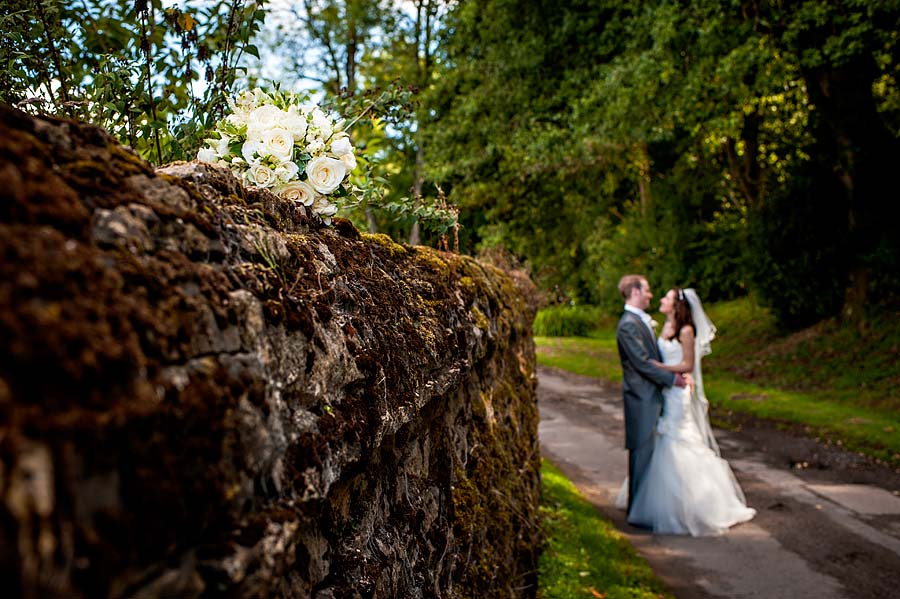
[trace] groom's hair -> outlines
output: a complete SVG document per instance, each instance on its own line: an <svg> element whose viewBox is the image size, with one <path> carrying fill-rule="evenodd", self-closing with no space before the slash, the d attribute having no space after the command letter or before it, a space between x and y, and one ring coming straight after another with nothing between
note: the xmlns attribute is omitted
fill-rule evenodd
<svg viewBox="0 0 900 599"><path fill-rule="evenodd" d="M633 274L622 276L618 285L618 288L621 294L626 301L629 299L632 293L633 289L641 289L643 282L647 280L643 275Z"/></svg>

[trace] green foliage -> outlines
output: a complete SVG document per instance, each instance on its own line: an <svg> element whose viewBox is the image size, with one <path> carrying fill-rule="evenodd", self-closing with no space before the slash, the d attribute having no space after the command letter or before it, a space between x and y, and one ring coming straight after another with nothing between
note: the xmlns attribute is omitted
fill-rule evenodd
<svg viewBox="0 0 900 599"><path fill-rule="evenodd" d="M849 257L846 218L840 208L843 200L827 182L827 176L818 168L810 166L806 177L798 173L791 177L789 187L770 196L767 201L754 210L748 226L748 253L756 258L748 264L751 280L761 299L770 306L777 320L792 329L808 326L840 311L843 303Z"/></svg>
<svg viewBox="0 0 900 599"><path fill-rule="evenodd" d="M539 588L537 596L541 599L569 599L603 597L610 599L669 599L671 596L646 563L623 537L597 511L559 470L544 459L541 472L542 484L541 512L546 541L539 563Z"/></svg>
<svg viewBox="0 0 900 599"><path fill-rule="evenodd" d="M595 215L603 209L596 200L597 160L568 125L566 110L571 91L563 89L568 60L575 63L580 53L592 51L592 44L580 43L595 9L585 6L587 21L572 20L571 9L559 9L554 3L464 2L448 18L446 29L453 32L442 48L442 69L433 90L425 99L433 116L423 123L428 176L447 190L451 202L460 206L462 224L481 249L499 243L535 265L535 276L545 289L557 286L578 301L590 301L592 283L586 273L573 272L573 266L585 258L582 241L594 227Z"/></svg>
<svg viewBox="0 0 900 599"><path fill-rule="evenodd" d="M461 208L460 219L481 246L504 245L529 263L540 285L574 301L601 305L611 310L619 303L614 284L627 272L646 272L655 286L692 285L710 299L729 299L753 291L772 305L783 324L795 327L840 310L852 273L870 295L885 287L895 289L898 261L897 204L877 190L889 187L890 162L900 156L897 79L900 8L896 2L841 1L751 5L708 0L689 3L614 2L520 3L505 0L461 1L447 19L442 72L428 101L434 116L427 124L429 176L442 185ZM892 290L877 298L884 305L900 298ZM844 257L821 267L839 251Z"/></svg>
<svg viewBox="0 0 900 599"><path fill-rule="evenodd" d="M610 319L599 307L579 305L573 306L564 305L562 306L551 306L539 310L534 321L534 335L560 337L587 336Z"/></svg>
<svg viewBox="0 0 900 599"><path fill-rule="evenodd" d="M355 115L346 125L347 129L355 127L354 133L362 150L360 156L362 164L361 172L353 181L362 191L360 202L344 208L375 208L397 221L417 221L427 230L446 236L458 228L458 210L447 202L446 196L438 188L436 197L430 198L397 194L398 177L402 180L404 172L400 171L391 173L386 165L385 146L388 142L386 130L388 126L397 127L413 118L417 107L416 98L418 91L413 87L394 81L383 88L377 86L356 94L346 92L329 100L335 111L341 114Z"/></svg>
<svg viewBox="0 0 900 599"><path fill-rule="evenodd" d="M411 199L407 197L396 198L379 206L398 219L407 218L415 220L419 222L428 229L443 235L451 233L458 225L458 210L454 207L447 204L446 199L439 193L438 198L427 202L421 197Z"/></svg>
<svg viewBox="0 0 900 599"><path fill-rule="evenodd" d="M241 74L249 75L247 57L259 59L252 80L262 73L261 44L268 62L292 65L301 76L293 75L290 68L276 75L276 87L294 88L298 78L320 78L326 95L323 104L340 114L355 116L346 128L352 127L360 163L350 182L363 191L361 203L345 207L352 212L357 205L368 214L372 206L379 206L386 218L421 221L424 227L445 234L457 226L456 212L443 198L409 197L408 188L390 184L388 174L413 171L412 158L394 146L397 132L409 144L418 108L416 97L422 76L415 77L416 42L391 73L379 74L377 65L384 63L378 48L404 48L421 32L394 6L381 1L350 2L318 1L279 8L280 35L274 39L257 36L267 12L266 0L195 0L164 8L161 0L137 2L43 0L39 1L11 0L0 13L3 35L0 39L0 99L31 111L77 118L98 124L156 164L179 159L191 160L225 110L225 98L234 95ZM438 2L419 3L434 26Z"/></svg>
<svg viewBox="0 0 900 599"><path fill-rule="evenodd" d="M265 1L223 0L185 2L183 7L163 7L161 0L122 2L107 0L9 0L0 13L3 34L0 40L0 100L37 113L47 113L81 119L101 126L156 164L179 159L192 159L202 142L202 133L222 116L226 96L232 92L243 54L256 55L259 50L250 43L263 21Z"/></svg>
<svg viewBox="0 0 900 599"><path fill-rule="evenodd" d="M538 285L560 299L617 310L616 280L626 272L646 272L655 286L692 285L710 299L731 299L751 291L768 303L784 325L795 327L842 310L853 316L898 302L900 291L900 205L886 194L900 148L900 5L894 0L837 0L750 4L733 0L701 0L689 3L594 0L517 2L513 0L415 0L404 5L383 0L319 0L270 6L265 0L189 0L164 9L162 0L121 3L110 0L7 0L0 11L0 99L28 110L81 118L100 124L154 162L192 158L243 74L251 81L265 73L291 87L314 82L341 114L365 114L352 130L361 165L353 175L356 184L371 191L349 215L360 227L405 238L422 225L444 245L451 231L469 252L503 246L529 266ZM265 15L281 25L259 36Z"/></svg>
<svg viewBox="0 0 900 599"><path fill-rule="evenodd" d="M289 67L285 70L318 85L327 96L338 104L353 103L361 106L379 94L400 90L407 98L386 105L377 117L354 127L354 143L364 153L359 175L374 184L366 200L349 212L348 216L357 226L370 232L383 231L397 239L407 240L415 223L445 242L450 233L458 230L455 206L434 185L424 185L420 120L424 109L419 99L431 87L434 64L436 29L447 4L442 0L417 0L403 4L381 0L317 0L272 8L281 25L271 45Z"/></svg>

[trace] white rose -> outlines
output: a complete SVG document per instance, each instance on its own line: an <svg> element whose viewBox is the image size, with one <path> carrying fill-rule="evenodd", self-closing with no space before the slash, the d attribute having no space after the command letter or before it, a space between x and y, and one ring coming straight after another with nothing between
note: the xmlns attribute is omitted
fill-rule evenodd
<svg viewBox="0 0 900 599"><path fill-rule="evenodd" d="M357 161L354 154L351 152L340 156L341 163L342 161L346 167L348 172L353 171L357 165Z"/></svg>
<svg viewBox="0 0 900 599"><path fill-rule="evenodd" d="M286 113L275 106L270 104L265 104L252 110L249 115L248 126L248 137L251 131L263 132L277 126L281 126L282 121L286 118Z"/></svg>
<svg viewBox="0 0 900 599"><path fill-rule="evenodd" d="M236 100L233 104L237 108L248 113L264 102L269 99L266 93L259 88L255 88L252 90L244 90L239 93Z"/></svg>
<svg viewBox="0 0 900 599"><path fill-rule="evenodd" d="M278 195L285 199L299 203L305 206L309 206L313 205L317 198L320 197L308 182L304 181L292 181L279 188Z"/></svg>
<svg viewBox="0 0 900 599"><path fill-rule="evenodd" d="M227 116L226 120L238 127L243 125L247 125L249 118L249 112L236 108L233 113Z"/></svg>
<svg viewBox="0 0 900 599"><path fill-rule="evenodd" d="M320 216L333 216L337 211L337 206L329 201L323 196L317 196L313 205L313 211Z"/></svg>
<svg viewBox="0 0 900 599"><path fill-rule="evenodd" d="M331 137L333 132L333 125L331 119L323 112L317 108L312 111L312 126L318 130L323 138L327 139Z"/></svg>
<svg viewBox="0 0 900 599"><path fill-rule="evenodd" d="M347 169L343 162L332 158L324 157L313 158L306 166L306 173L310 183L315 190L322 194L326 195L335 191L343 180L347 172Z"/></svg>
<svg viewBox="0 0 900 599"><path fill-rule="evenodd" d="M243 157L246 162L251 163L255 162L257 159L254 155L265 156L265 145L260 139L247 139L242 146L242 150L241 152Z"/></svg>
<svg viewBox="0 0 900 599"><path fill-rule="evenodd" d="M259 163L255 163L250 166L250 169L247 173L247 179L252 183L258 187L265 188L271 187L278 181L274 170L263 164Z"/></svg>
<svg viewBox="0 0 900 599"><path fill-rule="evenodd" d="M307 144L306 149L307 153L313 156L319 155L323 153L325 148L325 144L320 138L315 138Z"/></svg>
<svg viewBox="0 0 900 599"><path fill-rule="evenodd" d="M275 127L265 131L261 140L264 146L264 150L265 154L274 156L281 161L286 161L291 159L293 152L294 137L289 130L279 127Z"/></svg>
<svg viewBox="0 0 900 599"><path fill-rule="evenodd" d="M332 221L332 217L337 211L337 206L322 196L318 196L315 201L312 207L312 211L322 219L325 224L330 225Z"/></svg>
<svg viewBox="0 0 900 599"><path fill-rule="evenodd" d="M306 134L308 127L305 115L298 113L296 106L291 106L287 112L285 117L282 123L283 127L290 131L294 138L294 141L302 141Z"/></svg>
<svg viewBox="0 0 900 599"><path fill-rule="evenodd" d="M222 135L218 140L214 140L214 146L216 154L221 157L226 155L230 153L230 147L231 140L228 136Z"/></svg>
<svg viewBox="0 0 900 599"><path fill-rule="evenodd" d="M275 173L280 182L287 182L296 178L299 171L297 164L291 161L285 161L275 168Z"/></svg>
<svg viewBox="0 0 900 599"><path fill-rule="evenodd" d="M197 158L198 162L214 163L217 158L216 152L211 148L202 148L198 151Z"/></svg>
<svg viewBox="0 0 900 599"><path fill-rule="evenodd" d="M332 140L331 145L331 152L335 155L339 157L349 153L352 153L353 149L349 139L345 134Z"/></svg>

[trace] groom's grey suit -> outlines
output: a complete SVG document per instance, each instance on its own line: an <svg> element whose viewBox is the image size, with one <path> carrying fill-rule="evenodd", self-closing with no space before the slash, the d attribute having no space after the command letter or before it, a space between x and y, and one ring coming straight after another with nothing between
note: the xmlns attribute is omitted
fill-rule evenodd
<svg viewBox="0 0 900 599"><path fill-rule="evenodd" d="M625 423L625 445L629 452L629 482L628 511L630 511L635 492L642 483L653 452L655 426L660 414L663 402L662 389L673 385L676 378L675 374L656 367L649 360L662 361L656 339L638 315L626 310L618 324L616 337L623 374L624 415Z"/></svg>

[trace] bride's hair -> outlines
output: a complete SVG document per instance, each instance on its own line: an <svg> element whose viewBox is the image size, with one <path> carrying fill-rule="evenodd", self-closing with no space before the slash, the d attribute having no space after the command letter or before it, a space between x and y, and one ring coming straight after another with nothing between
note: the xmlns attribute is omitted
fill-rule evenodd
<svg viewBox="0 0 900 599"><path fill-rule="evenodd" d="M679 338L682 328L686 325L690 325L696 336L696 327L693 321L690 305L685 296L683 289L679 287L674 287L675 295L673 307L674 315L675 331L670 339L674 339Z"/></svg>

